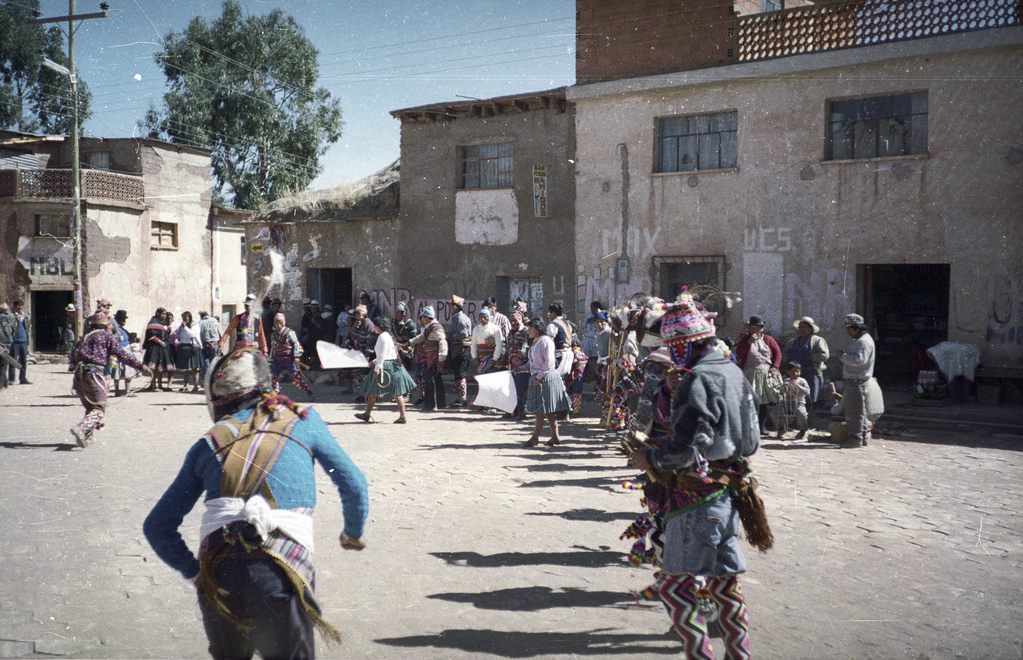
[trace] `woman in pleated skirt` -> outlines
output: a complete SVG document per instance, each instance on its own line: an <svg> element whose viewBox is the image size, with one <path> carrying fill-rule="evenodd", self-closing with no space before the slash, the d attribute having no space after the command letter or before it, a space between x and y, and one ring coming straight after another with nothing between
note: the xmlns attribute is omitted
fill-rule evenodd
<svg viewBox="0 0 1023 660"><path fill-rule="evenodd" d="M390 332L391 324L389 318L381 317L374 320L375 329L378 334L374 348L375 358L373 362L373 370L363 382L361 393L366 398L365 411L354 416L368 423L373 423L371 413L378 398L389 395L394 397L399 410L399 417L393 423L406 424L406 414L405 397L416 388L416 383L401 362L394 340Z"/></svg>
<svg viewBox="0 0 1023 660"><path fill-rule="evenodd" d="M545 417L551 428L552 434L547 444L551 446L560 444L557 413L567 411L570 403L562 377L555 368L555 347L553 339L546 333L547 322L537 317L532 319L528 327L528 332L531 342L528 358L529 362L530 379L525 402L525 413L535 415L534 433L524 445L528 447L538 446Z"/></svg>

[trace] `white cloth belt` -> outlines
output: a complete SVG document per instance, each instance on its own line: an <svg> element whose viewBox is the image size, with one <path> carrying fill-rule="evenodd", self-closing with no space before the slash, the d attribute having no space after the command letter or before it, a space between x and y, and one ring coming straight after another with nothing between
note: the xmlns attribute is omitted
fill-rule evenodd
<svg viewBox="0 0 1023 660"><path fill-rule="evenodd" d="M212 499L207 501L200 528L201 539L205 539L208 535L233 522L243 521L253 525L260 537L265 540L273 530L277 529L311 552L314 548L313 520L312 516L287 509L275 509L260 495L256 495L246 500L235 497L225 497Z"/></svg>

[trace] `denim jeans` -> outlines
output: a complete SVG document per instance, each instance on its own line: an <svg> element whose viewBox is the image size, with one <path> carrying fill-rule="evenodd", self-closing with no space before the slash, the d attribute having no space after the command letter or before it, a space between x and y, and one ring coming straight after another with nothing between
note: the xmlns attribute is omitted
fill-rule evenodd
<svg viewBox="0 0 1023 660"><path fill-rule="evenodd" d="M21 364L19 382L23 383L27 382L27 343L23 342L13 342L10 347L10 352L11 356ZM14 381L15 370L14 367L9 367L8 378L10 382Z"/></svg>
<svg viewBox="0 0 1023 660"><path fill-rule="evenodd" d="M664 536L664 550L661 570L668 575L680 575L687 574L709 576L731 575L746 572L746 564L738 544L740 520L730 495L726 495L717 500L668 520Z"/></svg>

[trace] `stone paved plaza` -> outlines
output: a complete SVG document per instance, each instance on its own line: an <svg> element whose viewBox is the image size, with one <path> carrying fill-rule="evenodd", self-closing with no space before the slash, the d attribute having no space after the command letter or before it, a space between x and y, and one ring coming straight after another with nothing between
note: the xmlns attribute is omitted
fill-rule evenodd
<svg viewBox="0 0 1023 660"><path fill-rule="evenodd" d="M627 564L628 543L617 538L639 510L638 495L621 486L633 474L590 418L565 425L564 447L525 449L526 426L468 410L410 415L409 426L393 427L394 407L385 404L375 425L364 425L351 415L359 410L331 387L319 386L317 407L370 482L371 510L364 553L343 552L335 542L342 522L336 492L321 470L317 525L318 599L345 637L341 648L318 647L321 658L607 657L634 658L679 654L661 606L636 603L629 592L647 586L652 572ZM987 432L917 431L876 439L868 449L849 451L819 441L795 446L768 439L755 459L776 538L776 548L764 556L744 545L751 568L745 579L755 656L766 658L1020 658L1023 653L1023 520L1023 435ZM94 447L74 450L67 430L82 415L64 365L43 365L30 369L32 384L1 391L0 517L5 533L0 541L0 657L205 658L205 641L192 588L157 559L141 536L142 519L173 477L186 449L210 424L201 394L145 393L116 400ZM197 546L198 508L186 519L185 538Z"/></svg>

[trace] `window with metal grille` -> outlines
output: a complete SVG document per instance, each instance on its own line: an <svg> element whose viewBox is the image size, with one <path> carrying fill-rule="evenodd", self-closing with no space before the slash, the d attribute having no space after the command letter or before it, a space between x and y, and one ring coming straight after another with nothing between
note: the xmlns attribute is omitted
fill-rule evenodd
<svg viewBox="0 0 1023 660"><path fill-rule="evenodd" d="M827 160L842 160L865 159L927 153L928 95L925 91L906 94L834 101L829 101L829 119Z"/></svg>
<svg viewBox="0 0 1023 660"><path fill-rule="evenodd" d="M158 250L176 250L178 247L178 227L177 223L153 221L151 224L151 249Z"/></svg>
<svg viewBox="0 0 1023 660"><path fill-rule="evenodd" d="M679 172L731 168L737 167L737 111L726 111L717 113L661 118L657 119L657 172Z"/></svg>
<svg viewBox="0 0 1023 660"><path fill-rule="evenodd" d="M466 189L509 188L513 186L513 148L511 143L494 143L458 147L458 153L460 164L460 177L459 188Z"/></svg>
<svg viewBox="0 0 1023 660"><path fill-rule="evenodd" d="M95 151L87 153L87 161L89 168L100 170L110 170L110 152L104 151Z"/></svg>

